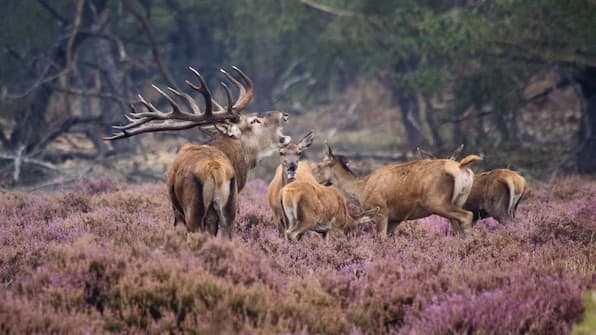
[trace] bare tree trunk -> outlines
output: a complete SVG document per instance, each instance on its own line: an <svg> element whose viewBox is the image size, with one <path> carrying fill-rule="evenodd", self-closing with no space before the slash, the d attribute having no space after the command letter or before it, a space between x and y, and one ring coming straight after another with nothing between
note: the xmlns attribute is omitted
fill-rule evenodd
<svg viewBox="0 0 596 335"><path fill-rule="evenodd" d="M85 54L80 57L86 57L87 63L95 65L96 69L87 67L85 73L78 73L80 77L78 81L81 85L88 86L93 83L85 83L83 78L94 78L99 70L100 85L99 92L109 92L116 96L128 96L128 89L126 85L126 75L115 44L112 40L104 38L88 38L86 42ZM99 103L100 122L89 123L85 127L85 132L94 145L99 156L105 156L109 150L103 138L112 132L111 126L126 121L124 116L128 109L122 102L103 98ZM117 15L113 15L107 3L102 3L102 6L96 7L97 13L87 13L86 19L91 31L102 35L111 36L111 30L117 19ZM131 151L137 141L114 141L110 143L117 152ZM83 109L82 114L88 116L92 111L89 97L81 97Z"/></svg>
<svg viewBox="0 0 596 335"><path fill-rule="evenodd" d="M501 136L502 141L505 142L510 141L511 137L510 131L502 111L495 113L495 120L497 128Z"/></svg>
<svg viewBox="0 0 596 335"><path fill-rule="evenodd" d="M393 94L394 100L399 104L402 116L402 121L406 130L408 140L408 144L411 149L414 149L421 146L424 147L428 146L428 141L422 132L418 99L414 96L406 95L400 95L394 91Z"/></svg>
<svg viewBox="0 0 596 335"><path fill-rule="evenodd" d="M439 111L433 107L430 101L427 99L425 99L427 108L426 117L431 133L433 145L440 148L444 146L444 141L441 136L439 130L439 125L437 121L436 115Z"/></svg>
<svg viewBox="0 0 596 335"><path fill-rule="evenodd" d="M579 132L579 149L576 158L579 172L586 173L596 173L596 68L589 68L578 74L575 79L579 84L583 100L582 104L582 123Z"/></svg>
<svg viewBox="0 0 596 335"><path fill-rule="evenodd" d="M24 152L26 154L33 150L37 144L41 141L43 135L47 130L47 125L45 121L45 113L51 96L52 90L43 85L36 90L26 99L20 102L21 110L16 113L15 122L15 127L8 142L8 149L11 151L16 150L20 145L25 145Z"/></svg>

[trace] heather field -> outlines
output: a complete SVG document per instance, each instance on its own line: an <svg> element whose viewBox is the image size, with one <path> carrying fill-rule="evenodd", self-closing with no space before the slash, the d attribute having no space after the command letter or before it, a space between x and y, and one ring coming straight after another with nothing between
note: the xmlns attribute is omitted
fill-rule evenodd
<svg viewBox="0 0 596 335"><path fill-rule="evenodd" d="M35 333L214 333L431 334L541 334L590 333L589 328L573 326L595 310L585 309L596 288L596 181L574 177L562 177L550 183L533 183L530 197L520 205L516 221L504 226L490 219L481 221L462 239L453 236L448 222L436 217L403 223L394 236L382 242L374 237L372 224L363 227L355 237L334 234L326 245L318 236L306 236L298 243L289 243L278 238L265 197L266 181L250 181L240 198L240 211L232 242L197 234L188 241L183 227L174 227L164 183L128 185L105 179L87 180L60 191L48 193L7 192L0 195L0 333L16 334Z"/></svg>

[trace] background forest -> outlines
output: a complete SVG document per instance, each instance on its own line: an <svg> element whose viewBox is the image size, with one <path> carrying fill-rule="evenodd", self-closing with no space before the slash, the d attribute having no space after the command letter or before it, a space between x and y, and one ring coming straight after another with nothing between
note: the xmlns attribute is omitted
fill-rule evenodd
<svg viewBox="0 0 596 335"><path fill-rule="evenodd" d="M162 179L172 156L182 143L206 139L196 129L172 134L145 135L111 143L101 139L111 133L111 125L124 123L128 104L136 102L139 92L156 104L163 103L150 85L186 88L182 83L191 76L187 66L199 68L214 89L222 78L217 69L237 65L254 79L257 92L251 111L281 109L291 114L290 134L296 136L313 127L317 132L317 145L326 140L355 157L375 161L412 159L418 145L441 156L464 142L467 152L485 154L485 167L510 166L533 176L546 177L563 172L593 173L596 169L596 2L589 0L494 1L486 0L421 1L273 0L218 1L196 0L111 0L6 0L0 15L0 184L5 185L31 185L52 177L68 178L80 174L96 175L121 171L127 180ZM256 173L268 177L270 168Z"/></svg>

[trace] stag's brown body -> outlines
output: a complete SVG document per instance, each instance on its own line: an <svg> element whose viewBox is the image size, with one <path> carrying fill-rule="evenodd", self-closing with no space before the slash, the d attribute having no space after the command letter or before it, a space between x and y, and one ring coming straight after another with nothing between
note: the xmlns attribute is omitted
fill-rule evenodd
<svg viewBox="0 0 596 335"><path fill-rule="evenodd" d="M496 169L474 175L474 183L471 192L464 206L464 208L474 213L474 219L476 220L488 217L492 217L501 222L513 219L515 216L516 209L527 190L527 184L524 178L516 172L508 169Z"/></svg>
<svg viewBox="0 0 596 335"><path fill-rule="evenodd" d="M436 214L450 219L455 231L461 234L464 227L470 226L474 214L462 208L472 188L474 174L468 167L469 163L482 159L475 155L468 156L459 162L444 159L434 160L421 160L400 164L392 164L377 169L367 175L357 176L349 169L343 156L334 155L329 148L329 154L320 162L320 170L324 173L324 178L340 188L346 193L357 198L361 206L366 208L381 207L376 219L379 237L384 237L389 233L393 232L398 224L404 220L417 219Z"/></svg>
<svg viewBox="0 0 596 335"><path fill-rule="evenodd" d="M246 176L252 164L245 161L241 141L226 138L219 138L209 145L185 145L177 155L170 169L167 182L170 198L172 202L175 216L175 224L184 223L189 231L193 232L206 227L214 235L217 231L219 222L223 228L235 220L237 193L242 190L246 182Z"/></svg>

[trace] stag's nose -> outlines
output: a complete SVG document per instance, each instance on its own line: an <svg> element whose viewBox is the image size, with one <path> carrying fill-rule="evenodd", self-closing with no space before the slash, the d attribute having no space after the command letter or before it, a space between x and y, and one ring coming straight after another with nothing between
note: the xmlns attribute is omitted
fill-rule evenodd
<svg viewBox="0 0 596 335"><path fill-rule="evenodd" d="M285 113L283 113L283 119L286 123L288 119L289 118L289 114Z"/></svg>

